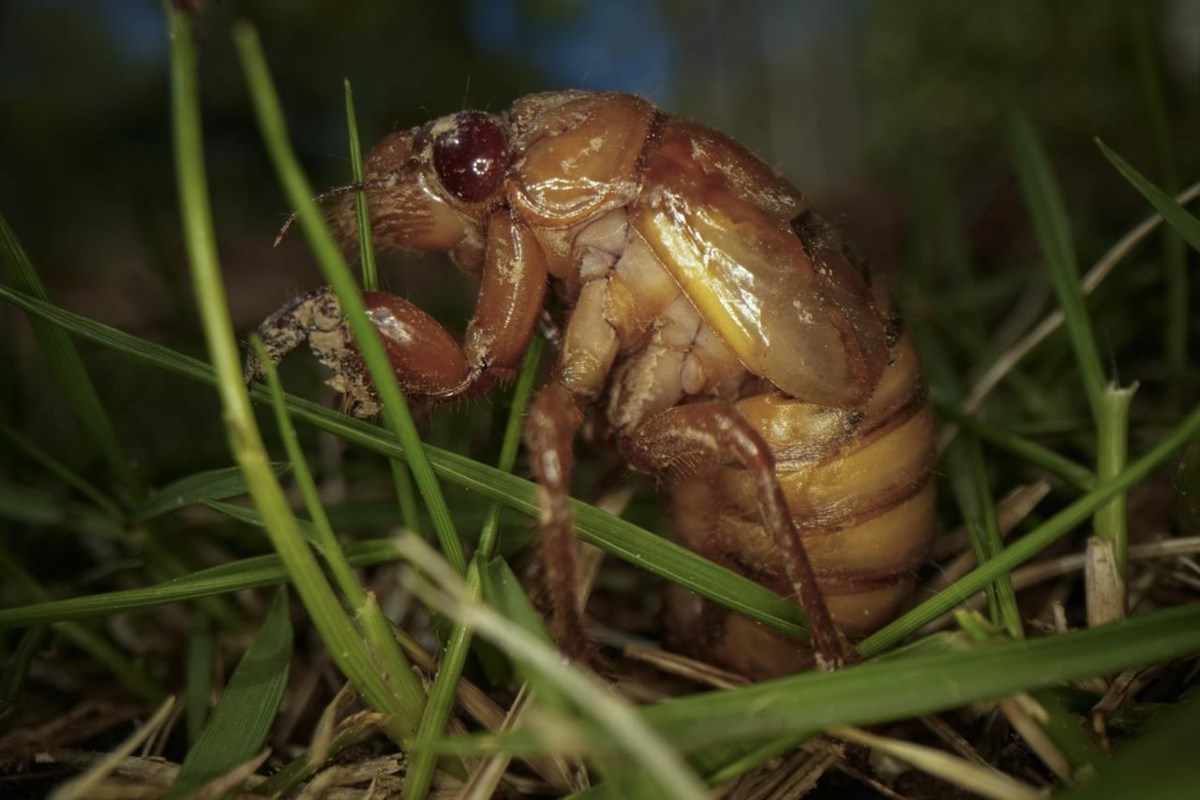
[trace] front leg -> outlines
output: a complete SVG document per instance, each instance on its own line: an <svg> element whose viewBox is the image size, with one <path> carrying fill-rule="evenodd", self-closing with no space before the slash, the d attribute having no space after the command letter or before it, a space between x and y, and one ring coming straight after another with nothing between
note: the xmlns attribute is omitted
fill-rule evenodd
<svg viewBox="0 0 1200 800"><path fill-rule="evenodd" d="M258 333L264 342L268 356L274 363L305 341L319 362L334 371L327 383L343 395L350 412L366 419L380 413L378 398L358 351L336 295L330 287L322 287L299 297L274 313L259 326ZM368 315L380 334L388 357L402 390L409 395L426 396L461 382L469 371L459 345L449 333L431 317L402 298L379 292L366 292L363 297ZM263 375L263 366L254 354L249 353L243 374L247 384Z"/></svg>
<svg viewBox="0 0 1200 800"><path fill-rule="evenodd" d="M530 228L507 209L494 213L488 224L485 260L476 304L464 338L463 352L468 371L459 385L437 395L446 398L477 394L493 382L510 378L522 359L541 317L547 284L546 258Z"/></svg>
<svg viewBox="0 0 1200 800"><path fill-rule="evenodd" d="M476 305L462 346L434 319L403 298L378 291L363 294L369 317L379 332L399 384L408 395L431 400L471 397L485 391L494 381L508 378L520 361L538 321L546 287L545 259L530 230L504 209L493 215L489 223L485 259ZM345 395L351 410L356 416L369 417L379 414L379 403L334 293L327 287L296 298L267 319L258 329L274 362L306 340L318 360L335 372L329 384ZM248 382L262 375L261 366L252 355L246 362L245 375Z"/></svg>

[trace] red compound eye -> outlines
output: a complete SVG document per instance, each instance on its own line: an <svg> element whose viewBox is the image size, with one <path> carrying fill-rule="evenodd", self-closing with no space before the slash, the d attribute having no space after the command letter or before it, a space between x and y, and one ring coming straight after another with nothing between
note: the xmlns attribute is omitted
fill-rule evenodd
<svg viewBox="0 0 1200 800"><path fill-rule="evenodd" d="M504 130L496 119L482 112L469 111L456 114L453 128L437 135L433 147L433 161L438 177L447 191L466 202L477 202L490 196L499 188L508 162L508 148Z"/></svg>

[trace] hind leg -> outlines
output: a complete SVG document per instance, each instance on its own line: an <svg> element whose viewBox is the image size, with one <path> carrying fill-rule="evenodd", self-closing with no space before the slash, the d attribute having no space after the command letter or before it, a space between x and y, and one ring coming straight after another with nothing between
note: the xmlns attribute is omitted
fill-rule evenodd
<svg viewBox="0 0 1200 800"><path fill-rule="evenodd" d="M752 481L762 524L773 540L787 576L812 629L814 645L819 662L826 668L836 668L850 661L851 654L842 636L833 623L824 597L818 585L803 542L796 528L775 471L775 462L771 450L761 436L731 404L713 402L675 406L650 418L623 437L622 447L628 460L635 468L658 473L680 468L692 469L702 465L736 463L747 469Z"/></svg>

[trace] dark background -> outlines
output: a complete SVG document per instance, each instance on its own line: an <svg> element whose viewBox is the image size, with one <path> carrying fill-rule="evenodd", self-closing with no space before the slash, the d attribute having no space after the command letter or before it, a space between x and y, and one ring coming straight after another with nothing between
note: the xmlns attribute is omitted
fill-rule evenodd
<svg viewBox="0 0 1200 800"><path fill-rule="evenodd" d="M1091 140L1097 135L1163 185L1196 175L1196 95L1200 45L1200 2L959 2L955 0L760 2L478 0L426 2L208 1L199 19L207 158L220 247L236 323L244 332L282 302L320 281L299 236L271 248L287 211L255 128L229 31L235 18L256 24L289 120L293 141L316 187L349 181L341 80L353 82L363 143L466 106L500 110L525 93L567 87L629 91L738 138L800 186L896 284L903 299L916 262L933 290L950 267L943 252L914 236L919 216L933 207L951 215L972 273L985 281L1004 274L1030 275L1039 258L1004 145L1004 109L1022 107L1038 128L1066 194L1084 267L1147 213L1143 203L1103 160ZM43 0L4 0L0 13L0 205L61 306L132 332L201 355L178 229L168 112L167 47L161 6L150 0L69 3ZM228 463L212 393L85 345L84 354L129 446L149 475L168 474L188 463ZM1 412L39 442L81 467L99 463L79 440L19 313L0 307ZM461 327L471 287L441 261L424 259L419 270L389 261L384 281ZM1112 317L1099 331L1126 365L1133 363L1122 332L1161 314L1161 289L1148 289L1133 318ZM1150 74L1157 76L1170 119L1170 130L1157 130L1147 115ZM1049 305L1048 282L1033 280L1039 309ZM1162 141L1172 142L1177 164L1162 164ZM1144 253L1145 270L1154 275L1156 253Z"/></svg>

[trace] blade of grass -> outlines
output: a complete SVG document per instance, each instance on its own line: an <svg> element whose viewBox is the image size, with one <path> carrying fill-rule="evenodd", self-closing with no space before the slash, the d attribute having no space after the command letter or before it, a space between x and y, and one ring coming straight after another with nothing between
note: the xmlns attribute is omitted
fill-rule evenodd
<svg viewBox="0 0 1200 800"><path fill-rule="evenodd" d="M642 718L679 747L686 749L777 735L811 736L834 725L871 725L933 713L1018 693L1112 673L1200 652L1200 602L1126 619L1110 625L1036 638L1010 641L950 652L869 662L834 672L809 672L729 690L715 691L671 700L642 709ZM553 752L533 731L517 730L488 736L484 742L470 737L427 743L442 752L472 752L484 744L491 750L524 754ZM581 722L579 732L589 750L613 750L625 746L589 722Z"/></svg>
<svg viewBox="0 0 1200 800"><path fill-rule="evenodd" d="M1003 549L1003 542L989 485L986 466L978 440L973 437L964 437L952 443L947 452L951 481L969 532L977 563L982 564L999 555ZM1046 712L1036 725L1042 737L1049 736L1052 743L1049 747L1061 753L1074 771L1096 764L1103 757L1097 747L1085 735L1074 717L1044 690L1034 690L1033 694ZM1006 572L986 588L993 621L1001 626L1013 639L1023 638L1024 632L1011 575ZM915 326L914 330L926 351L934 353L928 369L931 386L945 399L947 407L957 407L962 401L962 390L957 377L947 366L937 340L931 341L924 326ZM976 421L971 417L968 426Z"/></svg>
<svg viewBox="0 0 1200 800"><path fill-rule="evenodd" d="M319 497L317 487L308 468L297 434L285 407L282 385L260 337L253 335L250 343L264 367L280 434L295 474L295 478L313 525L315 542L339 589L354 612L356 620L362 629L371 655L384 682L397 694L404 697L421 697L423 688L396 642L390 624L374 600L363 588L354 573L333 530Z"/></svg>
<svg viewBox="0 0 1200 800"><path fill-rule="evenodd" d="M947 455L950 481L963 517L978 564L982 564L998 555L1004 549L980 442L972 436L952 443ZM924 325L915 327L915 335L926 353L932 355L927 370L932 390L948 405L957 406L962 403L962 389L944 354L940 341L932 338ZM1010 576L1006 572L986 589L993 622L1002 626L1015 638L1023 637L1023 629Z"/></svg>
<svg viewBox="0 0 1200 800"><path fill-rule="evenodd" d="M1130 403L1137 388L1135 384L1123 388L1111 383L1106 387L1101 397L1102 412L1098 420L1097 479L1103 482L1117 476L1125 467L1128 450L1128 432ZM1114 542L1114 549L1118 568L1122 576L1127 573L1128 549L1126 528L1127 520L1127 496L1121 493L1095 514L1095 528L1097 537Z"/></svg>
<svg viewBox="0 0 1200 800"><path fill-rule="evenodd" d="M344 78L344 92L353 182L360 187L355 194L357 223L362 273L362 283L365 291L377 291L380 287L373 244L367 196L363 185L364 177L362 155L351 82ZM409 468L404 462L392 458L389 462L393 475L393 480L405 528L420 533L421 522ZM389 428L395 434L395 429Z"/></svg>
<svg viewBox="0 0 1200 800"><path fill-rule="evenodd" d="M1184 242L1177 233L1164 229L1162 240L1163 249L1164 347L1168 369L1168 393L1171 407L1180 407L1188 376L1188 280ZM1155 55L1154 38L1147 8L1131 7L1131 34L1137 71L1146 107L1146 118L1159 164L1159 178L1164 189L1171 195L1178 191L1179 181L1167 107Z"/></svg>
<svg viewBox="0 0 1200 800"><path fill-rule="evenodd" d="M25 631L4 667L3 672L0 676L0 714L4 713L11 705L23 686L32 662L46 641L48 629L42 624Z"/></svg>
<svg viewBox="0 0 1200 800"><path fill-rule="evenodd" d="M57 478L86 497L101 511L115 522L122 525L126 520L126 515L117 502L69 467L44 450L38 445L4 423L0 423L0 435L6 439Z"/></svg>
<svg viewBox="0 0 1200 800"><path fill-rule="evenodd" d="M372 235L366 190L362 185L364 180L363 162L352 89L349 79L344 79L344 94L353 182L360 187L355 194L357 222L359 237L363 288L367 291L375 291L379 289L379 280L374 251L371 239Z"/></svg>
<svg viewBox="0 0 1200 800"><path fill-rule="evenodd" d="M461 575L466 573L466 557L434 474L423 454L418 434L377 331L367 316L363 300L350 271L313 197L313 192L301 170L289 142L282 111L255 30L243 23L235 29L235 40L261 131L281 183L290 201L297 210L299 222L325 276L337 295L359 351L380 397L385 421L397 432L406 452L410 454L408 462L427 507L443 551Z"/></svg>
<svg viewBox="0 0 1200 800"><path fill-rule="evenodd" d="M542 618L537 612L517 577L504 559L496 558L482 566L481 573L483 577L484 595L488 606L516 625L548 646L553 646L553 640L545 628ZM566 714L569 708L566 698L558 691L553 682L544 679L537 671L517 664L521 675L541 704L549 709Z"/></svg>
<svg viewBox="0 0 1200 800"><path fill-rule="evenodd" d="M143 489L141 481L121 444L114 425L103 404L79 353L73 342L61 330L32 319L31 325L48 367L65 394L82 426L101 451L121 486L136 500L141 496ZM0 254L8 265L13 285L20 291L49 303L49 296L45 286L5 218L0 213Z"/></svg>
<svg viewBox="0 0 1200 800"><path fill-rule="evenodd" d="M343 610L301 532L285 496L269 464L242 379L241 366L218 263L205 174L196 67L189 16L169 5L172 107L177 177L185 241L210 358L213 364L232 451L245 474L247 487L267 525L266 529L332 657L372 706L389 717L384 727L395 741L402 744L415 730L424 697L393 694L381 678L359 634Z"/></svg>
<svg viewBox="0 0 1200 800"><path fill-rule="evenodd" d="M124 685L147 699L157 702L167 695L165 691L130 659L107 640L92 630L75 622L61 622L54 625L54 630L106 668ZM47 604L51 595L26 570L22 568L5 548L0 545L0 573L7 583L17 588L20 594L37 601L42 605Z"/></svg>
<svg viewBox="0 0 1200 800"><path fill-rule="evenodd" d="M255 509L251 507L227 503L215 500L201 500L203 505L231 518L248 524L258 528L266 528L267 524L262 515ZM320 541L314 524L307 520L297 519L297 523L302 534L317 550L319 555L321 555Z"/></svg>
<svg viewBox="0 0 1200 800"><path fill-rule="evenodd" d="M280 584L289 581L289 572L279 555L265 555L221 565L147 587L59 600L48 600L31 605L0 609L0 630L48 623L76 621L127 612L172 603L195 600L203 597ZM361 567L399 561L401 556L390 538L350 544L345 550L350 566Z"/></svg>
<svg viewBox="0 0 1200 800"><path fill-rule="evenodd" d="M1009 428L991 424L971 414L963 412L959 407L945 402L935 401L934 405L940 415L946 417L983 440L1010 453L1063 479L1072 486L1083 491L1091 490L1096 484L1096 476L1091 470L1027 438L1014 434Z"/></svg>
<svg viewBox="0 0 1200 800"><path fill-rule="evenodd" d="M142 521L209 500L221 500L246 494L247 484L241 468L235 466L197 473L177 480L158 490L138 509L137 518ZM281 478L287 475L292 467L286 463L277 462L268 465L277 478Z"/></svg>
<svg viewBox="0 0 1200 800"><path fill-rule="evenodd" d="M59 496L34 487L0 480L0 517L6 518L27 524L68 530L82 535L123 542L129 542L129 532L108 514L97 510L94 505L64 500Z"/></svg>
<svg viewBox="0 0 1200 800"><path fill-rule="evenodd" d="M1176 200L1149 181L1138 171L1097 137L1094 141L1105 157L1113 166L1156 210L1159 214L1193 249L1200 251L1200 221L1185 209Z"/></svg>
<svg viewBox="0 0 1200 800"><path fill-rule="evenodd" d="M1025 117L1015 112L1009 116L1008 129L1009 144L1024 198L1034 225L1038 240L1065 316L1069 336L1093 415L1097 416L1105 379L1090 320L1079 285L1079 276L1066 207L1046 156L1031 125Z"/></svg>
<svg viewBox="0 0 1200 800"><path fill-rule="evenodd" d="M1065 206L1045 155L1030 123L1015 113L1010 119L1010 141L1019 178L1054 284L1097 429L1097 449L1100 455L1097 471L1098 480L1104 481L1118 472L1126 447L1129 393L1105 381L1093 331L1081 288ZM1116 570L1100 570L1098 557L1088 569L1096 592L1088 592L1089 624L1102 624L1110 620L1113 614L1123 615L1126 592L1127 538L1126 504L1123 492L1119 493L1094 516L1095 536L1113 550ZM1111 611L1101 614L1097 599L1106 595L1118 601L1106 606Z"/></svg>
<svg viewBox="0 0 1200 800"><path fill-rule="evenodd" d="M1056 310L1050 314L1032 330L999 357L982 373L970 391L963 407L968 413L978 410L986 398L1020 363L1033 349L1061 326L1065 318L1061 310ZM1134 248L1163 222L1163 216L1156 214L1145 219L1121 238L1095 262L1082 281L1082 287L1085 294L1090 294ZM1200 182L1192 184L1174 198L1176 203L1188 203L1200 196ZM948 426L939 437L938 450L943 450L958 432L956 426Z"/></svg>
<svg viewBox="0 0 1200 800"><path fill-rule="evenodd" d="M433 738L443 733L455 702L455 692L469 653L471 641L470 629L462 620L455 622L446 644L417 735L419 739ZM534 337L523 359L502 444L498 468L508 473L513 468L520 442L524 410L530 400L542 349L542 337ZM481 597L484 565L492 558L498 543L500 505L493 504L483 526L476 554L468 568L465 591L468 602L478 602ZM403 790L405 800L424 800L432 784L436 755L428 752L416 752L412 759Z"/></svg>
<svg viewBox="0 0 1200 800"><path fill-rule="evenodd" d="M191 618L188 641L185 693L186 722L189 748L195 746L208 718L210 697L212 692L214 641L211 619L203 614L194 614Z"/></svg>
<svg viewBox="0 0 1200 800"><path fill-rule="evenodd" d="M1003 552L1003 541L995 515L995 507L988 482L986 465L977 439L969 437L959 439L952 447L948 455L951 482L969 534L978 564L983 565ZM1008 573L1004 573L986 587L993 622L999 625L1014 638L1023 638L1024 631L1011 579Z"/></svg>
<svg viewBox="0 0 1200 800"><path fill-rule="evenodd" d="M189 795L210 780L244 763L260 752L277 714L286 687L293 644L292 628L288 616L286 589L279 589L271 609L260 631L234 671L217 705L195 744L189 751L172 786L165 796L166 800L178 800Z"/></svg>
<svg viewBox="0 0 1200 800"><path fill-rule="evenodd" d="M984 588L993 580L1031 558L1051 543L1072 530L1112 498L1143 480L1172 453L1200 431L1200 408L1198 407L1152 449L1111 480L1104 482L1010 546L989 562L980 566L929 600L899 618L859 643L857 650L866 657L879 654Z"/></svg>
<svg viewBox="0 0 1200 800"><path fill-rule="evenodd" d="M571 500L579 537L611 554L795 638L805 640L810 635L802 611L795 604L741 576L655 534L579 501ZM216 384L214 369L199 360L7 289L0 285L0 298L102 345L110 347L151 365L203 383ZM431 466L442 478L492 499L535 520L540 512L534 484L459 455L427 445L421 445ZM406 450L391 437L384 435L377 427L306 400L288 394L287 405L292 417L388 458L406 458ZM270 402L266 388L255 386L250 397L259 402Z"/></svg>
<svg viewBox="0 0 1200 800"><path fill-rule="evenodd" d="M437 589L429 586L425 596L449 614L466 622L474 631L502 648L511 657L534 669L568 695L587 716L595 720L621 743L621 749L653 777L662 796L699 799L708 796L704 786L668 743L654 735L645 727L633 706L610 690L598 679L564 662L557 650L499 615L487 606L468 599L461 579L418 538L410 534L401 539L400 546L416 567L436 581Z"/></svg>
<svg viewBox="0 0 1200 800"><path fill-rule="evenodd" d="M470 632L466 626L456 622L452 628L438 665L438 670L416 736L417 742L443 734L455 701L455 691L469 652ZM418 748L413 754L404 784L402 797L406 800L424 800L432 784L438 754ZM479 569L477 559L473 559L467 571L467 592L473 591L476 598L479 592Z"/></svg>
<svg viewBox="0 0 1200 800"><path fill-rule="evenodd" d="M496 468L503 473L511 473L516 463L517 456L520 448L526 410L532 396L544 347L544 340L539 336L534 336L523 358L512 395L512 400ZM501 509L500 503L494 502L491 506L481 531L478 550L483 560L490 561L496 553L499 543L499 525Z"/></svg>

